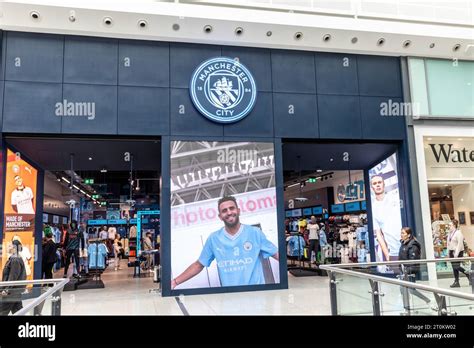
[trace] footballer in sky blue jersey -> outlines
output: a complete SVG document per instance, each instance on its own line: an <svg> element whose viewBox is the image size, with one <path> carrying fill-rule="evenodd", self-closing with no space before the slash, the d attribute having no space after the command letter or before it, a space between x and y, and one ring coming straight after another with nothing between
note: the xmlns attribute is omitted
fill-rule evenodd
<svg viewBox="0 0 474 348"><path fill-rule="evenodd" d="M201 272L204 267L209 267L213 260L216 259L221 286L231 286L254 285L265 284L263 270L260 255L264 258L274 257L278 261L278 250L276 246L268 240L262 231L258 228L248 225L241 224L239 218L240 214L240 210L234 197L229 196L221 198L218 203L219 217L224 223L224 227L213 233L209 236L198 260L192 264L182 273L171 281L171 289L195 276Z"/></svg>

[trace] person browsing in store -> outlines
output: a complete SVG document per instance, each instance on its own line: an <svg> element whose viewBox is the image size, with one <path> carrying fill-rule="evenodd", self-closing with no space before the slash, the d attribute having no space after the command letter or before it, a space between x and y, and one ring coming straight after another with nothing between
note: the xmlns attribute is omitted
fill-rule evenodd
<svg viewBox="0 0 474 348"><path fill-rule="evenodd" d="M259 257L261 253L264 258L272 257L277 260L279 259L278 250L276 246L268 240L264 233L259 228L249 225L242 224L240 221L240 211L236 199L232 196L221 197L217 205L219 219L225 224L222 228L214 232L209 236L197 261L193 263L183 272L171 281L171 289L172 289L199 274L205 267L209 267L214 259L217 261L217 265L221 286L233 286L265 284L262 264Z"/></svg>
<svg viewBox="0 0 474 348"><path fill-rule="evenodd" d="M316 263L317 259L318 259L319 243L319 226L316 220L316 216L311 216L311 220L310 221L307 225L307 229L309 230L309 238L310 250L309 248L310 254L310 259L312 263Z"/></svg>
<svg viewBox="0 0 474 348"><path fill-rule="evenodd" d="M448 244L448 250L450 258L458 258L463 257L464 251L464 237L461 231L458 227L459 223L457 220L453 220L449 223ZM454 278L454 282L450 286L451 288L460 287L459 278L459 272L463 273L468 279L471 285L471 280L470 273L462 267L460 262L451 262L452 266Z"/></svg>
<svg viewBox="0 0 474 348"><path fill-rule="evenodd" d="M371 189L375 195L375 199L372 208L374 224L373 228L378 247L376 251L380 258L385 261L397 261L400 244L399 238L401 227L400 203L398 197L393 194L385 193L385 183L383 177L380 175L373 175L370 180Z"/></svg>

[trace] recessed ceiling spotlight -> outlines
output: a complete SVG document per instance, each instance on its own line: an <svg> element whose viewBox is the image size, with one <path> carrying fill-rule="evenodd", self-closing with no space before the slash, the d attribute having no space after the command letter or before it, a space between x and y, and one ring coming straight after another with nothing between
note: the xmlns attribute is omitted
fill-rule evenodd
<svg viewBox="0 0 474 348"><path fill-rule="evenodd" d="M324 42L329 42L331 39L331 35L329 34L325 34L322 39Z"/></svg>
<svg viewBox="0 0 474 348"><path fill-rule="evenodd" d="M69 17L68 18L70 22L75 22L76 20L76 16L75 11L71 10L69 14Z"/></svg>
<svg viewBox="0 0 474 348"><path fill-rule="evenodd" d="M89 157L88 160L91 161L92 161L92 157Z"/></svg>
<svg viewBox="0 0 474 348"><path fill-rule="evenodd" d="M111 26L113 23L113 21L111 17L106 17L103 19L103 23L107 26Z"/></svg>
<svg viewBox="0 0 474 348"><path fill-rule="evenodd" d="M180 29L180 25L176 23L172 25L172 29L175 31L178 31Z"/></svg>
<svg viewBox="0 0 474 348"><path fill-rule="evenodd" d="M430 48L434 48L435 47L435 43L431 43L429 46Z"/></svg>
<svg viewBox="0 0 474 348"><path fill-rule="evenodd" d="M40 19L40 15L39 12L35 11L31 11L30 13L30 17L34 20L38 20Z"/></svg>
<svg viewBox="0 0 474 348"><path fill-rule="evenodd" d="M409 40L407 40L403 42L403 46L404 48L408 48L411 44L411 41Z"/></svg>
<svg viewBox="0 0 474 348"><path fill-rule="evenodd" d="M332 158L330 158L330 162L333 162L335 160Z"/></svg>
<svg viewBox="0 0 474 348"><path fill-rule="evenodd" d="M385 42L385 38L381 38L377 41L377 45L379 46L382 46Z"/></svg>
<svg viewBox="0 0 474 348"><path fill-rule="evenodd" d="M358 42L358 38L356 37L354 37L351 39L351 43L354 44Z"/></svg>
<svg viewBox="0 0 474 348"><path fill-rule="evenodd" d="M317 169L318 174L319 173L323 171L321 169Z"/></svg>
<svg viewBox="0 0 474 348"><path fill-rule="evenodd" d="M301 32L296 32L294 36L294 37L296 40L300 40L303 36L303 33Z"/></svg>
<svg viewBox="0 0 474 348"><path fill-rule="evenodd" d="M244 31L242 27L237 27L235 30L235 34L238 35L239 35L243 34L243 30Z"/></svg>
<svg viewBox="0 0 474 348"><path fill-rule="evenodd" d="M266 34L267 38L268 37L272 36L272 31L267 31Z"/></svg>
<svg viewBox="0 0 474 348"><path fill-rule="evenodd" d="M147 21L142 19L143 20L139 20L138 22L138 26L143 29L147 27L148 24Z"/></svg>
<svg viewBox="0 0 474 348"><path fill-rule="evenodd" d="M462 44L455 44L453 47L453 51L458 51L460 49L461 45Z"/></svg>
<svg viewBox="0 0 474 348"><path fill-rule="evenodd" d="M213 29L211 25L205 25L203 29L205 33L211 33Z"/></svg>

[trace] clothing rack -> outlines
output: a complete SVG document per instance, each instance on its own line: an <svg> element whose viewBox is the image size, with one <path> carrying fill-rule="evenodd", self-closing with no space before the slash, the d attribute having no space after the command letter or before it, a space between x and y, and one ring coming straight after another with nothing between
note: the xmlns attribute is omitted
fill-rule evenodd
<svg viewBox="0 0 474 348"><path fill-rule="evenodd" d="M293 236L298 236L298 256L297 254L298 262L297 266L293 264L288 266L288 272L295 276L295 277L308 276L322 275L321 270L317 267L308 267L304 265L303 255L301 255L301 251L305 247L301 245L303 237L303 233L294 233L294 232L290 234Z"/></svg>
<svg viewBox="0 0 474 348"><path fill-rule="evenodd" d="M103 244L104 240L96 238L98 239L90 239L88 244L95 244L96 251L95 256L95 268L88 267L89 271L89 279L92 281L88 281L84 286L79 287L82 289L105 288L105 285L101 278L101 274L104 272L105 268L103 269L98 268L99 254L98 250L99 244ZM91 253L88 253L89 258Z"/></svg>

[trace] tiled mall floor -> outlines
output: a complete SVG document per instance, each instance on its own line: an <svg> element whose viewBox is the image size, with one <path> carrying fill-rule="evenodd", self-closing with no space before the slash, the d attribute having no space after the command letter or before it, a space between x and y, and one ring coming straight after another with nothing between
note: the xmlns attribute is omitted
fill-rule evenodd
<svg viewBox="0 0 474 348"><path fill-rule="evenodd" d="M105 285L105 289L80 290L63 292L62 301L62 315L226 315L331 315L328 277L295 277L289 274L289 289L281 290L205 295L182 296L178 298L172 297L161 297L154 289L158 289L158 284L153 282L151 277L133 278L133 269L126 267L126 261L122 261L122 270L116 271L110 266L102 276ZM338 285L339 310L340 314L357 315L372 315L372 305L367 281L350 279L346 279ZM383 314L388 315L400 315L403 311L399 286L383 284L381 290L384 294L381 305ZM414 297L414 304L418 315L435 315L434 310L428 305ZM465 301L457 310L459 314L474 315L474 306L466 306ZM434 307L434 298L430 295ZM463 291L470 291L467 286Z"/></svg>

